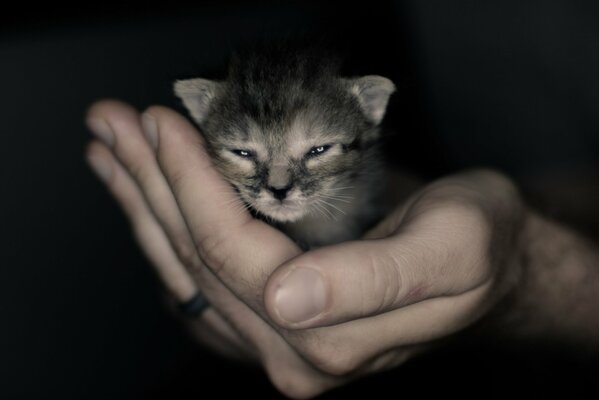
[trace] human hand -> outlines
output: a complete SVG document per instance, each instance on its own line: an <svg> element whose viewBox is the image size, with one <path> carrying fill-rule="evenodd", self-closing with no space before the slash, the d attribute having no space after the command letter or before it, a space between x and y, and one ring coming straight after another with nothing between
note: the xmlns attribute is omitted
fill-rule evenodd
<svg viewBox="0 0 599 400"><path fill-rule="evenodd" d="M90 127L104 142L93 141L88 152L91 163L124 209L142 247L178 300L186 300L199 288L213 306L198 321L203 340L231 354L231 349L245 352L261 362L274 384L289 397L309 397L355 378L398 365L434 341L457 332L474 323L512 289L520 274L519 255L521 226L527 214L512 183L497 173L483 171L467 173L440 180L420 191L362 239L303 253L283 234L245 212L236 195L212 167L199 134L182 116L162 107L151 107L141 119L136 111L119 102L99 102L89 112Z"/></svg>

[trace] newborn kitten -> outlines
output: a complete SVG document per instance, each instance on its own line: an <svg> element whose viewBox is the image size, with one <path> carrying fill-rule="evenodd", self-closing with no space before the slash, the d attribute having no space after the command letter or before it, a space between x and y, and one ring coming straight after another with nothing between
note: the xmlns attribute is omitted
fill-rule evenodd
<svg viewBox="0 0 599 400"><path fill-rule="evenodd" d="M384 167L377 140L380 134L378 126L383 118L389 98L396 88L388 78L372 75L354 78L343 78L338 75L340 64L333 58L316 50L290 50L273 48L236 53L231 59L227 79L219 81L198 78L174 82L174 90L200 128L215 166L236 190L245 204L254 214L282 230L305 249L358 238L384 215Z"/></svg>

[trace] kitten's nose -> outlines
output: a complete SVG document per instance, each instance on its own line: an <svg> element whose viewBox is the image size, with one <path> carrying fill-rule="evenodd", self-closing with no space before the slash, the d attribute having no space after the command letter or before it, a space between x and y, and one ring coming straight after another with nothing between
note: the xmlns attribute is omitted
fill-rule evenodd
<svg viewBox="0 0 599 400"><path fill-rule="evenodd" d="M269 186L268 189L273 195L276 199L281 201L285 199L292 186L290 186L292 185L280 188L272 187L274 186Z"/></svg>

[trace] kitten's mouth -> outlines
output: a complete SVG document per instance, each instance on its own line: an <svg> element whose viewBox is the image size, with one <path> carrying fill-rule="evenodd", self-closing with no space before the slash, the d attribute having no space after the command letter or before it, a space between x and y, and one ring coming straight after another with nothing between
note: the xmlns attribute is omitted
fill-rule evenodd
<svg viewBox="0 0 599 400"><path fill-rule="evenodd" d="M253 207L258 211L267 217L280 222L292 222L301 218L306 214L306 210L304 206L300 205L298 201L290 200L279 201L277 200L266 202L268 204L254 204Z"/></svg>

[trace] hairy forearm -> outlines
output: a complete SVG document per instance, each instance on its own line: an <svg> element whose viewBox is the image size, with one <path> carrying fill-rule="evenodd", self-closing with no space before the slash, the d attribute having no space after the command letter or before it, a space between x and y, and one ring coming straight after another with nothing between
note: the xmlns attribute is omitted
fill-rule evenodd
<svg viewBox="0 0 599 400"><path fill-rule="evenodd" d="M521 274L512 292L500 306L493 325L503 334L529 340L558 343L583 349L599 350L599 251L596 244L567 228L531 212L525 224L521 242Z"/></svg>

